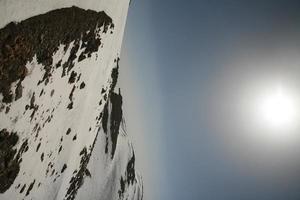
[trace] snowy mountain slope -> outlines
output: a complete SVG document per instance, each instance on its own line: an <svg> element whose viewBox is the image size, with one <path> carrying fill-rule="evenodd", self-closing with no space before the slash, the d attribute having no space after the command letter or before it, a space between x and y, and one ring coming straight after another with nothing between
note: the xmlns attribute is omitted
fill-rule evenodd
<svg viewBox="0 0 300 200"><path fill-rule="evenodd" d="M122 98L120 90L116 86L118 75L120 49L128 6L128 0L114 0L110 2L104 0L97 4L97 11L83 9L78 7L64 7L24 19L16 23L9 23L0 30L0 162L0 199L68 199L142 199L143 193L142 179L135 171L135 161L134 150L127 136L122 115ZM110 15L98 9L100 4ZM22 19L26 15L18 14L15 19ZM37 14L39 9L34 8L31 13ZM9 10L14 7L4 2ZM46 10L51 7L55 4L46 6ZM40 1L31 0L32 4Z"/></svg>

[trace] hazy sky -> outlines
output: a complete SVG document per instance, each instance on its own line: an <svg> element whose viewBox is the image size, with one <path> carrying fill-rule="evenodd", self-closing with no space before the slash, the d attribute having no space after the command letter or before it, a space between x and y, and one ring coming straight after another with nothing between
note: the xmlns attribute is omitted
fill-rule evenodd
<svg viewBox="0 0 300 200"><path fill-rule="evenodd" d="M171 0L132 0L128 16L122 52L121 78L128 129L133 138L137 153L137 163L144 177L146 199L179 200L185 199L194 200L204 199L215 200L298 200L300 196L300 177L296 172L300 171L298 155L300 142L284 147L280 144L274 144L259 136L267 132L253 124L246 110L251 110L252 97L279 84L283 85L293 92L296 96L300 94L300 83L299 79L300 67L300 11L300 2L288 0L241 1L231 0L191 0L187 1ZM251 142L247 134L252 136L256 134L257 138Z"/></svg>

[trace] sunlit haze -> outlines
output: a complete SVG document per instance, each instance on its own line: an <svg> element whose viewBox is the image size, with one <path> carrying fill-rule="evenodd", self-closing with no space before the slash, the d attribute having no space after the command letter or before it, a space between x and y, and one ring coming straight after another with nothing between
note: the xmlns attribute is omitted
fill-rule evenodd
<svg viewBox="0 0 300 200"><path fill-rule="evenodd" d="M296 113L299 109L295 104L292 94L288 94L283 88L279 87L277 89L273 90L272 89L269 93L262 96L261 102L258 102L258 120L262 120L260 121L266 126L274 130L286 131L290 129L296 122L295 117Z"/></svg>

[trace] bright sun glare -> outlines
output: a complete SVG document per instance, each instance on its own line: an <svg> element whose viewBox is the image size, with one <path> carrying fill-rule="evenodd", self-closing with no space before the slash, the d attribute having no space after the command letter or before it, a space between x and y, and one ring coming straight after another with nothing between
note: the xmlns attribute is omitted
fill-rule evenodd
<svg viewBox="0 0 300 200"><path fill-rule="evenodd" d="M288 129L292 126L295 121L296 113L296 106L292 96L285 91L281 88L278 88L278 89L264 96L261 100L261 102L259 106L259 111L262 118L264 124L270 128L272 128L278 130L283 130Z"/></svg>

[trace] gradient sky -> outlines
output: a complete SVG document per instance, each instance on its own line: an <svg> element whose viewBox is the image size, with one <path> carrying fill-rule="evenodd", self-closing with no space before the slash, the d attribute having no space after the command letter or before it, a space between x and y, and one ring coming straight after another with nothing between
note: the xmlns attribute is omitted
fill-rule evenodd
<svg viewBox="0 0 300 200"><path fill-rule="evenodd" d="M171 0L132 0L128 16L121 56L121 80L128 133L133 136L133 142L136 147L137 165L144 177L145 199L178 200L186 199L193 200L205 199L214 200L298 200L300 196L300 176L294 174L293 180L284 176L284 180L256 168L252 171L242 165L248 162L256 163L255 159L236 159L225 153L224 146L239 142L238 137L232 136L230 132L237 134L246 130L245 127L254 132L253 127L238 125L239 110L235 110L236 99L240 97L244 88L251 87L256 81L259 87L280 80L292 87L296 92L300 92L300 84L298 79L300 71L300 11L300 2L288 0L241 1L231 0L191 0L187 1ZM272 160L282 159L275 156L266 165L272 172ZM298 161L294 166L293 172L300 170ZM290 163L294 158L285 160Z"/></svg>

